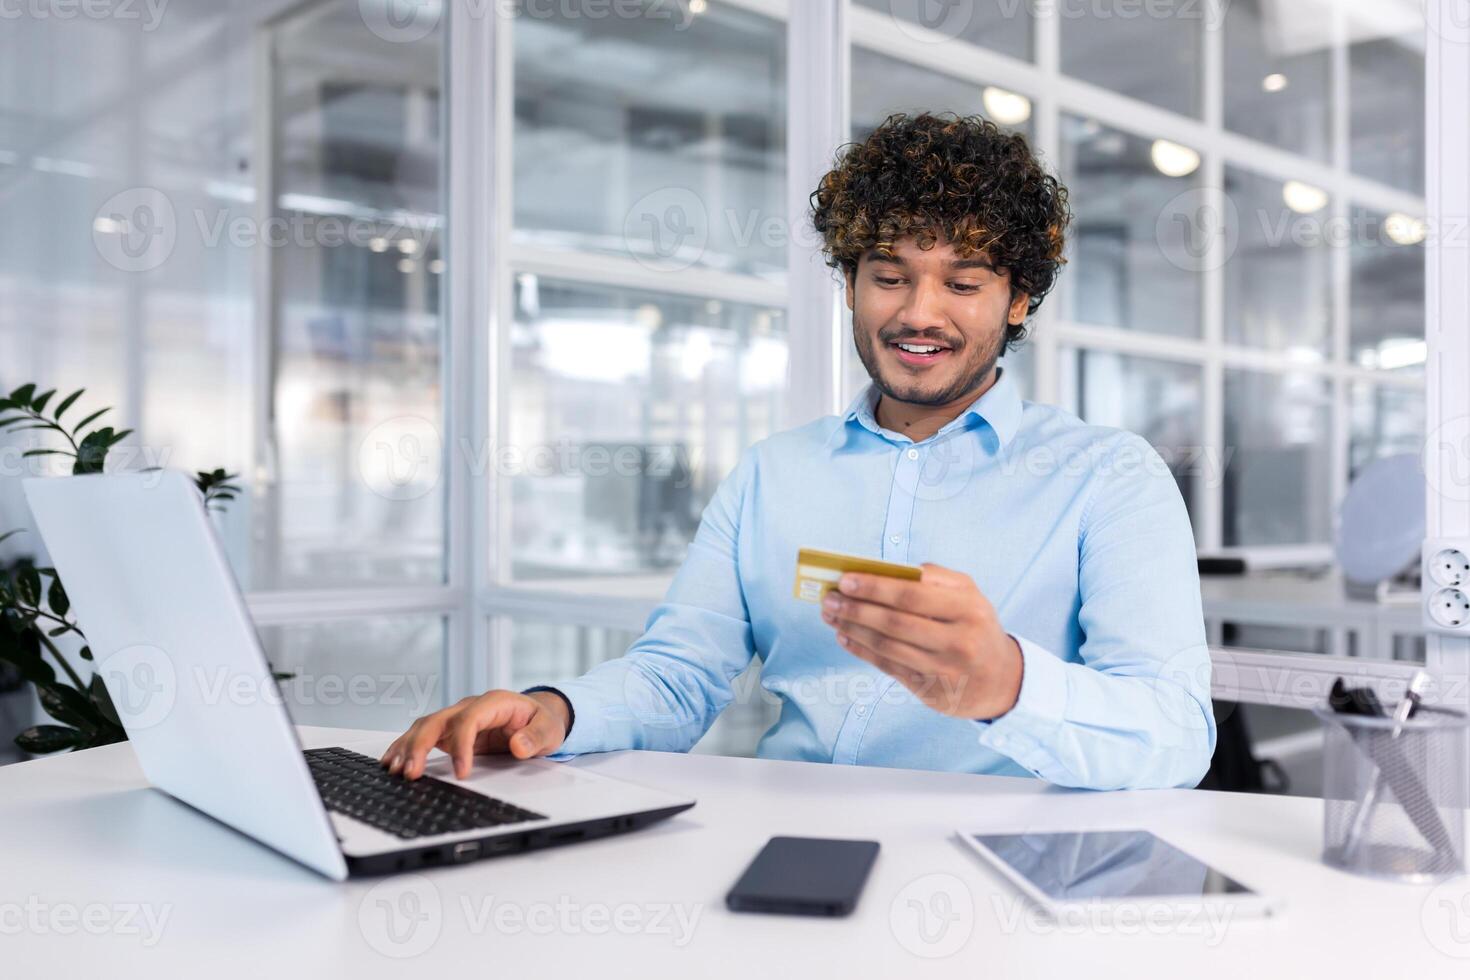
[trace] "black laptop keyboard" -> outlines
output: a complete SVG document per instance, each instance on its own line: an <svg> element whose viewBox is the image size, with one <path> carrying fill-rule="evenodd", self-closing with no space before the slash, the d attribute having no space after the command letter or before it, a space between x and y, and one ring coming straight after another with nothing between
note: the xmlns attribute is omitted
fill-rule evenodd
<svg viewBox="0 0 1470 980"><path fill-rule="evenodd" d="M308 765L326 807L404 839L502 826L545 817L538 814L442 780L425 776L413 781L389 773L375 758L336 747L305 751Z"/></svg>

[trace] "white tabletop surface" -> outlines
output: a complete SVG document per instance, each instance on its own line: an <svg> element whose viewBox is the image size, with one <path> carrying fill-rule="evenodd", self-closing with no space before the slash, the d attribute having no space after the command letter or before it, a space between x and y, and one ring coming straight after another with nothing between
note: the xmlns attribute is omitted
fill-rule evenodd
<svg viewBox="0 0 1470 980"><path fill-rule="evenodd" d="M632 835L412 875L334 884L145 786L130 749L126 744L0 768L0 975L7 977L224 978L464 976L489 977L871 977L1223 978L1312 977L1414 978L1470 976L1470 878L1432 888L1365 881L1319 864L1321 801L1196 791L1094 793L1058 790L1033 780L640 752L585 757L572 764L698 797L694 810ZM1275 920L1132 921L1106 927L1046 920L952 837L957 826L990 831L1148 828L1285 904ZM733 914L722 897L758 848L773 834L873 838L883 847L856 913L845 920ZM307 746L388 740L376 733L302 729Z"/></svg>

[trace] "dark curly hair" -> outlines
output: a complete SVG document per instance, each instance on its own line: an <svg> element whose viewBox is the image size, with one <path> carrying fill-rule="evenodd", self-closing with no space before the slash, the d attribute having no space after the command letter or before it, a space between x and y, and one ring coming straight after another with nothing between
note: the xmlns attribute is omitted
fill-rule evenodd
<svg viewBox="0 0 1470 980"><path fill-rule="evenodd" d="M851 279L862 255L873 249L884 251L901 239L912 236L924 250L941 241L951 243L962 256L982 252L998 269L1009 272L1013 297L1023 291L1029 295L1027 319L1039 308L1064 263L1065 233L1071 218L1066 187L1043 169L1023 135L1007 133L983 117L924 113L915 116L892 114L863 142L846 145L811 197L814 227L822 237L828 263ZM1007 325L1007 345L1014 348L1026 336L1026 324Z"/></svg>

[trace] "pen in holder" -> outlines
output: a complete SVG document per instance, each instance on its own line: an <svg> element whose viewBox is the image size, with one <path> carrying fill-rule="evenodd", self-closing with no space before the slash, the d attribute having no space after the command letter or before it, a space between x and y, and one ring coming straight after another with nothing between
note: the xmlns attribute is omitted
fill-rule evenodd
<svg viewBox="0 0 1470 980"><path fill-rule="evenodd" d="M1324 862L1355 873L1409 882L1435 881L1465 872L1465 812L1467 792L1467 737L1470 733L1470 718L1457 713L1420 711L1413 715L1404 706L1391 717L1319 710L1315 712L1324 725Z"/></svg>

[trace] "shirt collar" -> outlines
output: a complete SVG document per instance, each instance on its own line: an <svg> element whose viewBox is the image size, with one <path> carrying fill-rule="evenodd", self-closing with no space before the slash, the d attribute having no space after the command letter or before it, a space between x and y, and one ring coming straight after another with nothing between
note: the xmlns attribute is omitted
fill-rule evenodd
<svg viewBox="0 0 1470 980"><path fill-rule="evenodd" d="M1024 406L1008 370L997 366L997 379L986 392L967 406L965 410L939 430L938 435L969 424L972 419L985 423L996 435L1000 448L1004 449L1014 437L1019 428ZM875 409L879 396L877 387L870 382L852 401L842 417L843 425L839 431L846 431L850 424L855 423L884 438L889 438L876 420Z"/></svg>

